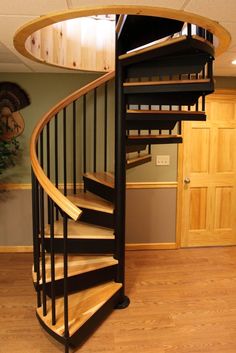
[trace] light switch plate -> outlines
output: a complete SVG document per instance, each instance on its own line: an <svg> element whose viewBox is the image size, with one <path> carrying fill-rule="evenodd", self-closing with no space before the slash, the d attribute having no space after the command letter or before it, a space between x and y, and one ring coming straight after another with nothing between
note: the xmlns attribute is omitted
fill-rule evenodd
<svg viewBox="0 0 236 353"><path fill-rule="evenodd" d="M159 166L166 166L170 165L170 156L168 155L156 155L156 165Z"/></svg>

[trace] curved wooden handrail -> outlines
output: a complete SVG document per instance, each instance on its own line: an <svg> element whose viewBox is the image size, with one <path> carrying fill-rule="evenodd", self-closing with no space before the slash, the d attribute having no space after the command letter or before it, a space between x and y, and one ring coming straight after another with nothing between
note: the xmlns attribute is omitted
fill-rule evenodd
<svg viewBox="0 0 236 353"><path fill-rule="evenodd" d="M71 103L99 86L115 77L115 70L108 73L79 89L61 101L52 108L43 116L37 124L32 134L30 144L30 153L31 163L32 167L37 179L44 190L59 207L69 216L76 221L80 216L82 211L76 206L65 196L59 191L45 174L38 160L36 152L36 146L39 136L43 129L52 118L60 111Z"/></svg>

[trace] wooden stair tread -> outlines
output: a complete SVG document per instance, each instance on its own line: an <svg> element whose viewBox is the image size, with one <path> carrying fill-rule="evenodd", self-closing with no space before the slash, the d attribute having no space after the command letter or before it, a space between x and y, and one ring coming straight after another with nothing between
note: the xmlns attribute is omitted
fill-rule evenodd
<svg viewBox="0 0 236 353"><path fill-rule="evenodd" d="M112 257L113 256L107 255L84 256L78 255L68 255L68 277L75 276L84 273L111 266L115 265L119 262ZM64 262L63 255L55 254L55 280L64 279ZM46 268L46 283L51 282L51 261L50 254L46 254L45 258ZM37 275L33 270L33 280L36 284L37 279ZM43 284L41 278L39 284ZM40 267L41 269L41 264Z"/></svg>
<svg viewBox="0 0 236 353"><path fill-rule="evenodd" d="M145 155L139 156L135 158L127 159L126 162L126 169L130 169L147 163L150 162L151 162L152 158L151 154L147 154Z"/></svg>
<svg viewBox="0 0 236 353"><path fill-rule="evenodd" d="M152 81L134 82L126 82L122 85L125 87L130 87L147 86L151 86L168 85L185 84L204 83L209 83L210 81L210 79L190 79L188 80L180 80L156 81Z"/></svg>
<svg viewBox="0 0 236 353"><path fill-rule="evenodd" d="M76 222L72 220L68 220L68 238L79 239L114 239L114 237L113 230L108 228L98 226L81 222ZM54 223L54 237L57 238L63 238L63 220L59 220ZM50 226L48 225L45 230L45 237L49 238L50 236Z"/></svg>
<svg viewBox="0 0 236 353"><path fill-rule="evenodd" d="M122 287L121 283L109 282L104 284L96 286L92 288L68 295L69 329L69 335L71 336L90 318ZM64 298L57 298L56 301L56 325L52 325L51 322L52 311L51 306L51 300L47 300L47 306L48 310L46 316L43 316L43 312L42 307L37 309L37 313L39 317L44 323L48 328L58 335L63 336L64 332Z"/></svg>
<svg viewBox="0 0 236 353"><path fill-rule="evenodd" d="M180 135L167 135L161 134L163 135L128 135L127 137L129 140L136 139L134 140L138 139L142 140L143 139L168 139L166 138L171 139L173 139L183 137Z"/></svg>
<svg viewBox="0 0 236 353"><path fill-rule="evenodd" d="M146 154L148 155L144 155L137 157L129 159L126 160L127 165L130 165L140 161L140 162L143 161L150 161L152 156L150 155L152 154Z"/></svg>
<svg viewBox="0 0 236 353"><path fill-rule="evenodd" d="M88 173L84 174L84 177L88 178L96 182L107 186L111 188L114 188L114 176L112 173L106 172L97 172L93 173Z"/></svg>
<svg viewBox="0 0 236 353"><path fill-rule="evenodd" d="M205 114L205 112L201 111L196 111L178 110L144 110L132 109L128 109L127 112L129 114L138 114L136 115L143 114L148 114L153 115L157 114L175 115L175 114L188 115L190 114L199 115Z"/></svg>
<svg viewBox="0 0 236 353"><path fill-rule="evenodd" d="M114 206L111 202L107 201L96 195L89 192L85 192L81 191L80 192L76 192L78 193L74 195L68 195L67 198L77 206L80 208L84 208L98 211L106 213L113 214L114 210Z"/></svg>
<svg viewBox="0 0 236 353"><path fill-rule="evenodd" d="M119 60L123 60L145 53L164 47L168 46L181 42L183 42L188 38L187 35L186 35L175 38L169 39L165 41L153 44L150 45L143 48L137 48L137 49L126 53L119 56ZM197 35L192 35L192 39L205 43L214 49L214 47L212 43L211 43L207 40Z"/></svg>
<svg viewBox="0 0 236 353"><path fill-rule="evenodd" d="M130 52L123 54L119 56L119 60L124 60L131 57L144 53L151 51L156 49L174 44L186 40L187 36L181 36L181 37L170 39L166 40L166 41L153 44L144 48L134 50Z"/></svg>

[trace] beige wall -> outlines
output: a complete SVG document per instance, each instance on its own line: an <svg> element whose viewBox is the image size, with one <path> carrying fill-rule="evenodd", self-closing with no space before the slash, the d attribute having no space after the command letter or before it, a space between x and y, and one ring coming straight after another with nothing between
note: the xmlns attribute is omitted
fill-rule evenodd
<svg viewBox="0 0 236 353"><path fill-rule="evenodd" d="M4 245L8 246L19 245L23 246L32 244L32 223L31 200L31 190L0 190L0 246Z"/></svg>
<svg viewBox="0 0 236 353"><path fill-rule="evenodd" d="M127 243L175 243L176 202L175 204L176 197L176 188L164 188L162 189L127 189L126 206L126 239Z"/></svg>

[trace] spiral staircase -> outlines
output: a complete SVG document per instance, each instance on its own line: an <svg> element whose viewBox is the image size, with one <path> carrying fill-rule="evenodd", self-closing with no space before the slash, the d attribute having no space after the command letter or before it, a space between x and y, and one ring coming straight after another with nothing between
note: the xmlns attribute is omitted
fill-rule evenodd
<svg viewBox="0 0 236 353"><path fill-rule="evenodd" d="M31 141L33 227L34 255L33 280L37 297L37 318L46 331L65 346L65 352L69 352L69 348L77 346L84 342L113 309L126 308L130 302L125 293L125 203L126 169L138 166L151 160L151 144L182 143L181 122L188 120L206 120L205 109L205 96L214 90L212 63L214 59L213 35L205 29L175 20L163 18L131 15L117 16L116 37L116 73L112 72L108 73L75 92L52 108L38 123L33 133ZM115 112L112 111L111 100L115 100ZM115 99L114 97L114 77L115 79Z"/></svg>

